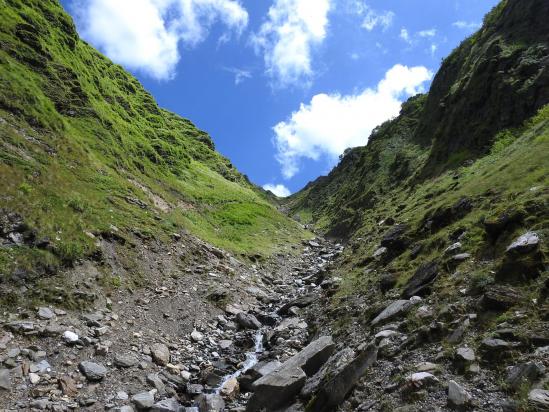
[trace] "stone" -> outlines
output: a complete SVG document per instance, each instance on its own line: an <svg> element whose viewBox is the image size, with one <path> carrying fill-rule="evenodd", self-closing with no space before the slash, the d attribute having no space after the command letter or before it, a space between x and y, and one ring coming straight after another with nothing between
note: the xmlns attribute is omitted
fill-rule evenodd
<svg viewBox="0 0 549 412"><path fill-rule="evenodd" d="M39 374L34 373L29 373L29 379L30 383L34 385L35 384L39 383L41 379Z"/></svg>
<svg viewBox="0 0 549 412"><path fill-rule="evenodd" d="M331 336L321 336L285 362L283 364L280 369L298 367L302 369L308 377L315 374L329 358L335 348L335 345Z"/></svg>
<svg viewBox="0 0 549 412"><path fill-rule="evenodd" d="M175 399L173 398L168 398L170 399L165 399L158 402L154 404L150 410L152 412L181 412L183 409L182 405Z"/></svg>
<svg viewBox="0 0 549 412"><path fill-rule="evenodd" d="M253 382L270 373L278 369L282 366L282 363L276 360L272 361L265 361L259 362L238 377L240 387L242 390L247 392L251 391Z"/></svg>
<svg viewBox="0 0 549 412"><path fill-rule="evenodd" d="M435 384L439 383L439 380L432 374L428 372L416 372L411 375L408 379L410 385L415 388L423 388L431 386Z"/></svg>
<svg viewBox="0 0 549 412"><path fill-rule="evenodd" d="M374 252L372 256L375 259L380 259L385 255L387 254L388 250L388 248L386 247L381 247L374 251Z"/></svg>
<svg viewBox="0 0 549 412"><path fill-rule="evenodd" d="M117 409L118 412L134 412L134 409L129 405L124 405Z"/></svg>
<svg viewBox="0 0 549 412"><path fill-rule="evenodd" d="M114 361L114 365L121 368L129 368L137 365L139 361L137 357L135 355L131 354L119 354L115 356Z"/></svg>
<svg viewBox="0 0 549 412"><path fill-rule="evenodd" d="M55 317L55 314L50 308L46 307L39 307L37 311L37 315L39 319L45 320L49 320Z"/></svg>
<svg viewBox="0 0 549 412"><path fill-rule="evenodd" d="M220 395L216 394L201 394L196 400L200 412L222 412L225 408L225 403L223 399Z"/></svg>
<svg viewBox="0 0 549 412"><path fill-rule="evenodd" d="M257 380L253 385L254 392L246 406L246 412L257 412L265 408L272 410L282 407L290 403L293 399L300 391L306 380L307 376L299 366L292 367L284 367Z"/></svg>
<svg viewBox="0 0 549 412"><path fill-rule="evenodd" d="M456 351L454 358L454 365L459 373L464 373L467 369L476 359L475 353L473 349L466 347L459 347Z"/></svg>
<svg viewBox="0 0 549 412"><path fill-rule="evenodd" d="M343 362L335 373L325 375L316 394L308 405L307 412L329 412L337 409L337 406L341 404L353 388L369 367L375 363L377 359L377 348L375 344L371 344L363 348L359 348L359 354L353 359L347 362Z"/></svg>
<svg viewBox="0 0 549 412"><path fill-rule="evenodd" d="M415 366L417 372L426 372L433 373L440 372L441 368L442 367L438 364L433 363L429 362L422 362L418 364Z"/></svg>
<svg viewBox="0 0 549 412"><path fill-rule="evenodd" d="M527 232L510 244L507 249L503 260L495 275L496 282L521 283L529 281L538 277L545 268L545 263L543 255L540 249L540 238L535 232Z"/></svg>
<svg viewBox="0 0 549 412"><path fill-rule="evenodd" d="M204 335L198 331L194 329L190 336L192 341L195 342L200 342L204 339Z"/></svg>
<svg viewBox="0 0 549 412"><path fill-rule="evenodd" d="M518 347L521 344L517 343L508 342L501 339L488 338L481 341L481 348L483 352L483 358L488 359L495 359L508 355L509 351L514 348Z"/></svg>
<svg viewBox="0 0 549 412"><path fill-rule="evenodd" d="M396 300L388 306L379 314L371 321L371 325L373 326L387 322L395 318L408 312L413 305L413 303L409 300Z"/></svg>
<svg viewBox="0 0 549 412"><path fill-rule="evenodd" d="M0 369L0 390L10 391L11 387L11 378L10 373L8 369Z"/></svg>
<svg viewBox="0 0 549 412"><path fill-rule="evenodd" d="M241 312L236 315L236 321L239 326L245 329L252 329L256 330L261 328L261 324L254 315L248 313L242 312Z"/></svg>
<svg viewBox="0 0 549 412"><path fill-rule="evenodd" d="M456 242L448 247L443 251L443 253L445 256L449 256L453 255L458 251L461 249L462 245L460 242Z"/></svg>
<svg viewBox="0 0 549 412"><path fill-rule="evenodd" d="M277 314L284 316L288 315L290 308L294 307L301 308L307 307L313 303L317 300L317 296L310 294L312 295L306 295L290 301L283 305L277 310Z"/></svg>
<svg viewBox="0 0 549 412"><path fill-rule="evenodd" d="M384 293L392 289L396 286L398 279L398 274L390 273L391 274L386 274L382 276L381 277L379 283L380 290Z"/></svg>
<svg viewBox="0 0 549 412"><path fill-rule="evenodd" d="M157 374L148 374L145 380L157 390L159 394L164 394L165 392L165 385L164 383Z"/></svg>
<svg viewBox="0 0 549 412"><path fill-rule="evenodd" d="M63 376L58 379L58 383L59 387L63 393L64 394L68 396L74 396L78 393L78 389L77 388L76 383L71 377L67 376Z"/></svg>
<svg viewBox="0 0 549 412"><path fill-rule="evenodd" d="M529 405L533 407L536 411L549 411L549 390L538 389L534 389L529 392L528 401Z"/></svg>
<svg viewBox="0 0 549 412"><path fill-rule="evenodd" d="M238 395L239 391L239 383L237 379L233 377L225 382L222 387L221 390L221 394L226 397L230 399L234 399Z"/></svg>
<svg viewBox="0 0 549 412"><path fill-rule="evenodd" d="M133 403L138 410L149 410L154 404L154 397L152 393L151 392L145 391L146 392L141 392L134 395L133 395L131 399Z"/></svg>
<svg viewBox="0 0 549 412"><path fill-rule="evenodd" d="M469 404L470 404L472 398L468 391L466 391L463 387L453 380L450 380L448 384L448 403L452 406L459 408L462 408Z"/></svg>
<svg viewBox="0 0 549 412"><path fill-rule="evenodd" d="M107 369L103 365L96 363L88 361L84 361L79 363L79 369L84 376L90 381L94 382L95 381L99 381L103 380L107 373Z"/></svg>
<svg viewBox="0 0 549 412"><path fill-rule="evenodd" d="M545 367L541 363L531 362L526 362L514 366L509 369L508 374L506 380L506 384L513 390L518 390L523 383L531 384L534 382L545 373Z"/></svg>
<svg viewBox="0 0 549 412"><path fill-rule="evenodd" d="M164 344L160 343L154 343L150 349L152 358L155 363L161 366L165 366L169 363L170 359L170 351L168 347Z"/></svg>
<svg viewBox="0 0 549 412"><path fill-rule="evenodd" d="M523 254L531 252L539 247L540 239L537 233L533 232L527 232L519 237L508 246L506 250L507 254L515 253L519 254Z"/></svg>
<svg viewBox="0 0 549 412"><path fill-rule="evenodd" d="M392 254L399 253L403 251L408 245L408 240L405 235L409 227L405 224L399 224L392 227L384 234L380 243L380 247L385 247L390 250Z"/></svg>
<svg viewBox="0 0 549 412"><path fill-rule="evenodd" d="M428 293L432 284L438 276L439 270L438 261L432 261L427 263L420 265L412 277L408 281L405 286L402 297L407 299L417 295L423 295Z"/></svg>
<svg viewBox="0 0 549 412"><path fill-rule="evenodd" d="M509 286L499 285L491 285L485 293L482 302L484 307L489 310L506 310L518 304L522 301L522 296L519 290L516 289Z"/></svg>
<svg viewBox="0 0 549 412"><path fill-rule="evenodd" d="M79 340L79 336L75 333L71 331L65 331L63 334L63 340L67 343L74 343L78 341Z"/></svg>

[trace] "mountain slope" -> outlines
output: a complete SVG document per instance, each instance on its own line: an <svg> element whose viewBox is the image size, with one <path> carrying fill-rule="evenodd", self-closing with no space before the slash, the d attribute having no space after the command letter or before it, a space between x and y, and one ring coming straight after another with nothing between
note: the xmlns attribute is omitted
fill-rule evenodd
<svg viewBox="0 0 549 412"><path fill-rule="evenodd" d="M6 277L20 269L41 273L55 271L55 267L97 253L99 238L127 239L138 238L169 239L171 235L184 229L216 245L247 256L267 255L304 234L299 225L279 213L266 196L233 167L231 163L215 151L211 138L189 121L158 107L151 95L130 74L111 62L79 38L72 21L56 0L0 0L0 178L2 182L0 233L3 245L0 249L0 271Z"/></svg>

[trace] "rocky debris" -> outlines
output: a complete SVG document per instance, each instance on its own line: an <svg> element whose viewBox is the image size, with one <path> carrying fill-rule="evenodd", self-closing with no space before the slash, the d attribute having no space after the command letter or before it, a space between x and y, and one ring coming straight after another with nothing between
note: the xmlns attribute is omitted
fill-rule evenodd
<svg viewBox="0 0 549 412"><path fill-rule="evenodd" d="M537 278L545 268L544 261L542 252L540 250L540 238L538 234L534 232L527 232L511 243L507 248L502 262L495 275L496 282L522 283Z"/></svg>
<svg viewBox="0 0 549 412"><path fill-rule="evenodd" d="M394 301L388 306L379 314L371 321L371 325L374 326L380 324L385 323L391 320L408 312L411 308L418 301L415 297L414 299L398 300Z"/></svg>
<svg viewBox="0 0 549 412"><path fill-rule="evenodd" d="M534 362L526 362L514 366L509 369L508 374L506 380L506 384L513 390L517 390L524 383L533 383L545 373L545 368L542 364Z"/></svg>
<svg viewBox="0 0 549 412"><path fill-rule="evenodd" d="M405 224L399 224L391 227L383 236L379 246L387 248L392 255L396 255L404 251L408 245L409 241L406 236L409 226Z"/></svg>
<svg viewBox="0 0 549 412"><path fill-rule="evenodd" d="M463 197L451 206L442 206L434 210L427 213L423 219L422 228L427 231L434 233L443 228L465 217L473 208L473 202L468 197Z"/></svg>
<svg viewBox="0 0 549 412"><path fill-rule="evenodd" d="M326 369L318 389L313 397L312 401L307 405L307 410L311 412L326 412L334 410L341 404L355 386L357 382L364 374L377 360L377 348L374 343L358 349L360 353L353 359L348 361L350 352L345 355L340 356L337 365L336 370L330 370Z"/></svg>
<svg viewBox="0 0 549 412"><path fill-rule="evenodd" d="M117 355L116 355L113 362L115 366L122 368L129 368L135 366L139 363L139 360L135 355L131 354L119 354Z"/></svg>
<svg viewBox="0 0 549 412"><path fill-rule="evenodd" d="M151 346L150 350L153 361L157 364L161 366L165 366L169 363L170 359L170 350L165 344L161 343L156 343Z"/></svg>
<svg viewBox="0 0 549 412"><path fill-rule="evenodd" d="M292 307L301 308L307 307L317 300L317 297L314 295L307 295L298 298L286 303L280 307L277 311L278 315L284 316L288 315L289 312Z"/></svg>
<svg viewBox="0 0 549 412"><path fill-rule="evenodd" d="M538 389L534 389L529 392L528 401L529 405L537 411L549 411L549 390Z"/></svg>
<svg viewBox="0 0 549 412"><path fill-rule="evenodd" d="M516 348L521 344L514 342L508 342L504 340L495 338L486 338L481 343L481 347L483 358L488 360L493 359L497 359L509 355L509 353L512 349Z"/></svg>
<svg viewBox="0 0 549 412"><path fill-rule="evenodd" d="M255 412L266 408L270 410L275 410L289 404L300 391L306 380L307 376L303 370L297 366L291 367L282 367L278 370L267 375L257 380L253 385L254 393L247 403L246 408L246 412Z"/></svg>
<svg viewBox="0 0 549 412"><path fill-rule="evenodd" d="M414 296L427 294L432 284L437 278L439 271L438 261L432 261L427 263L420 265L412 277L410 278L405 286L402 296L408 299Z"/></svg>
<svg viewBox="0 0 549 412"><path fill-rule="evenodd" d="M153 394L148 391L144 391L146 392L141 392L134 395L131 397L132 402L138 410L149 410L154 404L155 403Z"/></svg>
<svg viewBox="0 0 549 412"><path fill-rule="evenodd" d="M452 406L456 408L463 408L470 404L472 398L469 392L464 388L456 382L454 380L450 380L448 384L448 403Z"/></svg>
<svg viewBox="0 0 549 412"><path fill-rule="evenodd" d="M245 329L252 329L256 330L261 328L261 324L254 315L247 313L241 312L236 315L236 321L238 325Z"/></svg>
<svg viewBox="0 0 549 412"><path fill-rule="evenodd" d="M63 376L58 379L59 388L63 393L64 394L68 396L74 396L78 393L78 389L76 383L71 377L67 376Z"/></svg>
<svg viewBox="0 0 549 412"><path fill-rule="evenodd" d="M107 373L107 368L101 364L96 363L88 361L84 361L79 363L79 369L84 376L90 381L94 382L96 381L100 381L104 379Z"/></svg>
<svg viewBox="0 0 549 412"><path fill-rule="evenodd" d="M398 279L398 274L389 273L391 274L386 274L381 276L380 278L379 285L381 292L383 293L387 292L395 287L397 283Z"/></svg>
<svg viewBox="0 0 549 412"><path fill-rule="evenodd" d="M152 412L180 412L184 411L182 406L177 400L173 398L168 398L170 399L165 399L158 402L154 404L150 410Z"/></svg>

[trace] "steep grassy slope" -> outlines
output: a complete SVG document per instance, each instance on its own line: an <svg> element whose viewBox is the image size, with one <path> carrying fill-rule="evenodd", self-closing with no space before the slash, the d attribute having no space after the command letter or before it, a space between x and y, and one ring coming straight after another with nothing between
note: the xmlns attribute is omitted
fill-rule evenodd
<svg viewBox="0 0 549 412"><path fill-rule="evenodd" d="M0 180L2 184L0 203L2 214L0 221L0 272L5 278L15 271L55 272L55 267L95 253L98 238L117 238L133 237L167 239L171 234L185 229L220 247L245 255L268 254L303 234L297 224L279 213L261 192L233 167L229 161L217 153L210 137L187 120L160 108L134 77L107 59L79 38L72 21L56 0L0 0Z"/></svg>
<svg viewBox="0 0 549 412"><path fill-rule="evenodd" d="M451 300L460 294L459 288L481 285L485 287L494 282L494 275L505 262L505 250L513 239L529 230L534 231L543 239L535 265L544 266L549 232L549 161L549 97L547 90L548 29L544 22L549 18L547 2L505 0L486 17L484 27L446 59L428 95L415 96L405 103L399 116L377 128L371 135L368 145L350 150L328 176L321 177L287 200L285 205L297 219L312 224L330 236L347 240L349 245L337 271L344 280L338 295L342 302L353 296L367 296L366 301L373 302L383 299L378 286L384 279L391 287L404 285L425 264L436 263L441 273L434 287L439 293L438 298ZM490 54L488 43L503 44L504 40L525 36L524 22L516 23L518 18L525 15L537 16L529 20L529 37L510 55L495 57ZM487 90L467 83L477 75L470 75L471 61L486 61L494 63L472 71L493 82ZM500 73L503 60L510 67L527 66L532 68L520 81L512 82ZM520 296L542 300L545 276L526 284ZM443 110L432 107L439 99L444 81L452 90L451 103ZM460 241L459 250L470 255L464 262L451 261L452 254L444 251L450 244ZM471 96L476 92L486 94L481 101L472 101ZM451 277L457 266L464 276ZM533 58L532 49L537 50L537 57Z"/></svg>

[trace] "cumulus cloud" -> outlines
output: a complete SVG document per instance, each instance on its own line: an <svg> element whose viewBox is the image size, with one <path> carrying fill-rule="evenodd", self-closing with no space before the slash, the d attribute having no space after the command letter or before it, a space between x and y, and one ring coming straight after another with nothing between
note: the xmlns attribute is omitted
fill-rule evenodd
<svg viewBox="0 0 549 412"><path fill-rule="evenodd" d="M363 3L358 3L357 11L359 15L364 17L361 27L368 31L372 31L374 29L379 26L384 30L388 29L392 24L393 20L395 16L395 13L391 11L386 11L378 12L374 10L369 6Z"/></svg>
<svg viewBox="0 0 549 412"><path fill-rule="evenodd" d="M75 6L77 23L84 38L104 52L112 60L134 70L140 70L157 79L169 79L174 76L176 66L180 58L177 45L181 42L192 47L204 40L210 27L217 21L223 23L231 33L241 33L248 23L248 13L237 0L79 0Z"/></svg>
<svg viewBox="0 0 549 412"><path fill-rule="evenodd" d="M457 21L451 24L453 25L453 26L464 30L473 31L478 29L481 27L481 23L477 22Z"/></svg>
<svg viewBox="0 0 549 412"><path fill-rule="evenodd" d="M403 27L401 29L399 37L406 42L406 43L411 44L412 42L410 35L407 29Z"/></svg>
<svg viewBox="0 0 549 412"><path fill-rule="evenodd" d="M271 184L265 184L263 187L264 190L270 191L274 194L279 197L286 197L290 196L291 192L288 188L281 184L275 184L277 185Z"/></svg>
<svg viewBox="0 0 549 412"><path fill-rule="evenodd" d="M424 83L432 78L432 73L424 66L409 67L398 64L387 71L384 77L375 88L368 88L356 95L324 94L315 95L308 104L303 104L286 120L274 126L274 144L276 148L276 158L281 165L283 177L289 179L299 172L301 159L306 158L317 160L325 157L333 164L341 153L347 148L366 144L368 137L374 128L399 113L403 98L422 92Z"/></svg>
<svg viewBox="0 0 549 412"><path fill-rule="evenodd" d="M331 0L275 0L274 4L270 7L266 20L261 26L258 32L251 37L252 43L255 47L257 53L263 54L267 74L273 79L276 85L284 87L310 81L313 74L312 63L312 56L313 48L321 44L325 38L328 24L328 13L331 7Z"/></svg>
<svg viewBox="0 0 549 412"><path fill-rule="evenodd" d="M432 28L434 29L423 30L418 32L418 34L420 37L427 38L431 38L435 36L436 34L436 29Z"/></svg>

